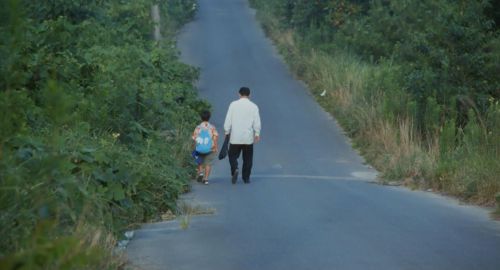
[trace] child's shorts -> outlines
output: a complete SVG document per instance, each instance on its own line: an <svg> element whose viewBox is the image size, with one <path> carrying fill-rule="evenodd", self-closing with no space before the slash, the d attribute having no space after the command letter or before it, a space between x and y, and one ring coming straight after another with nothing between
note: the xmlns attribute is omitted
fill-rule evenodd
<svg viewBox="0 0 500 270"><path fill-rule="evenodd" d="M216 152L212 152L210 153L205 155L201 155L201 156L203 159L202 163L199 165L211 165L216 156Z"/></svg>

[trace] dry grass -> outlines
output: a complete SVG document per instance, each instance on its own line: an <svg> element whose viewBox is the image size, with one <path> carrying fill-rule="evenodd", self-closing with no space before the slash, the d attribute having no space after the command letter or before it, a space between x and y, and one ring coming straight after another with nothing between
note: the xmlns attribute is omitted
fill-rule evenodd
<svg viewBox="0 0 500 270"><path fill-rule="evenodd" d="M184 230L189 228L189 226L192 216L199 215L211 215L215 213L215 209L214 208L204 207L200 205L185 201L181 201L178 203L177 212L177 216L179 223L180 228Z"/></svg>
<svg viewBox="0 0 500 270"><path fill-rule="evenodd" d="M350 132L361 146L361 150L372 164L388 179L405 179L408 184L415 185L415 181L419 181L430 174L439 154L439 148L437 142L432 144L427 147L423 147L421 141L417 136L412 122L408 119L399 120L397 125L383 119L378 108L378 102L383 98L375 91L372 99L368 100L364 97L363 93L370 78L371 67L343 54L337 56L333 56L311 50L307 62L307 72L306 79L316 95L319 102L330 112L337 116L342 122L356 132ZM323 97L317 96L318 92L326 90L327 95Z"/></svg>
<svg viewBox="0 0 500 270"><path fill-rule="evenodd" d="M405 184L415 187L425 184L423 180L427 178L432 172L437 156L436 145L431 146L429 151L423 147L419 138L415 136L416 133L410 120L406 119L400 121L398 126L394 126L386 120L379 120L372 128L365 130L361 136L360 140L369 141L369 150L365 151L376 168L379 168L387 179L399 180L404 179Z"/></svg>
<svg viewBox="0 0 500 270"><path fill-rule="evenodd" d="M79 250L74 251L78 253L94 252L98 251L100 259L96 261L100 269L121 269L126 266L127 262L126 255L122 252L116 252L117 239L115 237L111 232L107 231L102 227L87 223L84 219L80 219L79 223L76 225L74 233L72 235L78 239L80 239L78 246Z"/></svg>

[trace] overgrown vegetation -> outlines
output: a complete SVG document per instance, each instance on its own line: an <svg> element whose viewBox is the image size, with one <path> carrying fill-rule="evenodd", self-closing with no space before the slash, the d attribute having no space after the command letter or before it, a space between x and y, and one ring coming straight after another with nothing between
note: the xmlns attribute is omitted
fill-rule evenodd
<svg viewBox="0 0 500 270"><path fill-rule="evenodd" d="M158 2L162 12L163 41L157 42L151 40L153 25L150 15L151 5L157 2L152 0L99 0L43 1L1 0L0 19L0 175L0 269L116 269L122 263L111 254L117 237L122 232L138 223L155 219L169 209L175 209L176 197L187 189L190 169L188 151L190 133L198 111L209 105L197 99L192 83L197 79L198 71L177 61L177 52L174 45L172 32L195 13L194 0L169 0Z"/></svg>
<svg viewBox="0 0 500 270"><path fill-rule="evenodd" d="M300 0L251 0L266 31L276 42L283 55L297 75L308 83L313 93L328 92L324 98L318 95L318 101L334 114L365 156L383 175L385 180L400 180L413 187L430 188L458 196L466 200L488 205L495 205L495 195L500 192L500 34L500 3L496 1L413 0L409 1L327 0L312 1Z"/></svg>

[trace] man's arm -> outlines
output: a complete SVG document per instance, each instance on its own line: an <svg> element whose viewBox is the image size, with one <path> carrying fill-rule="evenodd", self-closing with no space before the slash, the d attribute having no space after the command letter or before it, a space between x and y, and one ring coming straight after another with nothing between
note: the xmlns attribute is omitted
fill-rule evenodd
<svg viewBox="0 0 500 270"><path fill-rule="evenodd" d="M230 133L232 124L232 103L231 103L226 114L226 116L224 124L224 131L226 135Z"/></svg>
<svg viewBox="0 0 500 270"><path fill-rule="evenodd" d="M258 106L255 112L253 124L254 134L255 138L254 139L255 142L259 142L260 138L261 124L260 116Z"/></svg>

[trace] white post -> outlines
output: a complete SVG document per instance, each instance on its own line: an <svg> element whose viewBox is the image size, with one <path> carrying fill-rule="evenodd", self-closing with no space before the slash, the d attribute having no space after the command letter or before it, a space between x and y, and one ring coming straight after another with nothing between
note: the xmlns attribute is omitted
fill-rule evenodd
<svg viewBox="0 0 500 270"><path fill-rule="evenodd" d="M161 40L160 21L160 11L158 3L151 6L151 14L154 24L154 33L153 31L154 40L158 41Z"/></svg>

